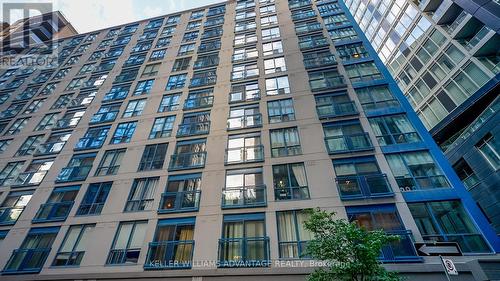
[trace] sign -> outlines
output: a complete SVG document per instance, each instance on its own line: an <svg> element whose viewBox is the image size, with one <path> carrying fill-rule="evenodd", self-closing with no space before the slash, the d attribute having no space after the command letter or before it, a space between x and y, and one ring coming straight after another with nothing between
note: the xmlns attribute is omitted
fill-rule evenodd
<svg viewBox="0 0 500 281"><path fill-rule="evenodd" d="M458 275L458 272L452 260L451 259L441 258L443 265L448 275Z"/></svg>
<svg viewBox="0 0 500 281"><path fill-rule="evenodd" d="M462 252L459 246L456 242L419 242L414 244L416 249L419 256L462 256Z"/></svg>

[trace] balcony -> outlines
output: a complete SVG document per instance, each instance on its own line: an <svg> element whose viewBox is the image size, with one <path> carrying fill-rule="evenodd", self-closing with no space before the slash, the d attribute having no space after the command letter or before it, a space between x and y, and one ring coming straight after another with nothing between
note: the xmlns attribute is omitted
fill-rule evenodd
<svg viewBox="0 0 500 281"><path fill-rule="evenodd" d="M456 29L464 22L466 18L469 19L471 18L467 16L470 14L466 13L468 12L462 11L458 16L452 23L447 26L447 29L449 34L453 34Z"/></svg>
<svg viewBox="0 0 500 281"><path fill-rule="evenodd" d="M266 185L259 185L257 186L252 186L236 187L224 188L222 194L222 209L237 208L262 207L267 205L266 194Z"/></svg>
<svg viewBox="0 0 500 281"><path fill-rule="evenodd" d="M418 176L414 177L406 176L399 176L395 177L401 192L413 191L418 190L423 190L439 188L448 188L449 186L448 182L445 176L439 175L432 176Z"/></svg>
<svg viewBox="0 0 500 281"><path fill-rule="evenodd" d="M329 55L322 55L312 58L308 58L303 60L305 68L308 69L318 68L328 66L335 65L337 64L336 60L335 55L331 54Z"/></svg>
<svg viewBox="0 0 500 281"><path fill-rule="evenodd" d="M253 146L237 148L232 148L226 149L226 153L225 162L226 165L233 164L251 163L254 162L264 161L264 145L256 145L258 146Z"/></svg>
<svg viewBox="0 0 500 281"><path fill-rule="evenodd" d="M168 241L150 242L148 252L144 266L144 269L172 269L191 268L192 264L194 246L195 242L194 240L181 240L177 241Z"/></svg>
<svg viewBox="0 0 500 281"><path fill-rule="evenodd" d="M289 6L290 10L306 7L307 7L311 6L311 1L309 0L303 0L301 1L289 1Z"/></svg>
<svg viewBox="0 0 500 281"><path fill-rule="evenodd" d="M191 98L187 98L185 101L183 109L186 110L196 109L201 108L209 107L213 106L214 96L203 96L201 97Z"/></svg>
<svg viewBox="0 0 500 281"><path fill-rule="evenodd" d="M0 207L0 225L10 225L15 224L19 216L20 216L24 209L24 207Z"/></svg>
<svg viewBox="0 0 500 281"><path fill-rule="evenodd" d="M114 110L112 111L105 112L101 113L97 113L92 116L89 122L89 124L93 125L94 124L98 124L107 122L111 122L115 120L118 114L119 110Z"/></svg>
<svg viewBox="0 0 500 281"><path fill-rule="evenodd" d="M35 216L32 221L34 223L44 222L61 221L65 220L69 213L74 203L73 201L67 201L65 202L45 203L40 206L40 208Z"/></svg>
<svg viewBox="0 0 500 281"><path fill-rule="evenodd" d="M325 78L310 80L309 83L312 91L315 92L322 91L339 88L343 87L347 87L343 77L339 75L340 76L337 76Z"/></svg>
<svg viewBox="0 0 500 281"><path fill-rule="evenodd" d="M20 249L14 250L10 258L3 269L2 274L28 273L36 273L40 272L52 248L35 248L33 249Z"/></svg>
<svg viewBox="0 0 500 281"><path fill-rule="evenodd" d="M360 134L344 135L325 137L325 141L327 149L329 154L343 153L354 152L360 151L373 150L373 146L370 140L368 133L358 133Z"/></svg>
<svg viewBox="0 0 500 281"><path fill-rule="evenodd" d="M286 187L275 187L274 191L275 199L276 200L300 200L309 199L310 197L308 186L288 186Z"/></svg>
<svg viewBox="0 0 500 281"><path fill-rule="evenodd" d="M205 166L206 155L206 151L201 152L183 153L177 154L173 154L170 161L169 166L169 171L176 170L190 169L197 168L201 168Z"/></svg>
<svg viewBox="0 0 500 281"><path fill-rule="evenodd" d="M321 119L326 118L332 118L344 116L355 115L359 114L359 113L354 102L350 102L336 103L320 104L316 106L316 110L319 118Z"/></svg>
<svg viewBox="0 0 500 281"><path fill-rule="evenodd" d="M43 179L47 173L49 171L37 171L35 172L28 172L20 173L17 178L13 184L13 187L27 186L38 185Z"/></svg>
<svg viewBox="0 0 500 281"><path fill-rule="evenodd" d="M316 13L311 9L311 10L303 12L297 13L292 13L292 20L295 22L310 19L316 17Z"/></svg>
<svg viewBox="0 0 500 281"><path fill-rule="evenodd" d="M106 136L102 136L98 137L86 137L80 138L74 149L75 151L78 150L97 149L101 147L104 143Z"/></svg>
<svg viewBox="0 0 500 281"><path fill-rule="evenodd" d="M356 175L336 177L336 181L341 199L344 200L350 200L371 198L390 197L395 196L391 188L386 175L384 174L373 174L371 175Z"/></svg>
<svg viewBox="0 0 500 281"><path fill-rule="evenodd" d="M245 129L248 128L261 127L262 125L262 116L259 112L258 114L248 115L238 117L230 118L228 119L227 124L227 130Z"/></svg>
<svg viewBox="0 0 500 281"><path fill-rule="evenodd" d="M460 234L426 235L423 234L422 237L424 241L449 242L457 242L464 253L491 253L491 249L485 240L482 234L476 233L460 233Z"/></svg>
<svg viewBox="0 0 500 281"><path fill-rule="evenodd" d="M265 236L265 237L232 238L223 238L219 239L218 251L219 263L219 267L267 267L270 265L269 254L269 237Z"/></svg>
<svg viewBox="0 0 500 281"><path fill-rule="evenodd" d="M158 211L158 213L164 213L185 212L198 211L200 202L201 190L193 190L191 191L171 192L167 192L163 193Z"/></svg>
<svg viewBox="0 0 500 281"><path fill-rule="evenodd" d="M475 36L468 41L467 42L465 46L467 50L471 51L473 49L477 46L478 46L481 41L489 35L490 31L492 31L489 27L485 26L483 26L476 34ZM492 34L494 33L492 32L491 32Z"/></svg>
<svg viewBox="0 0 500 281"><path fill-rule="evenodd" d="M329 46L329 44L326 38L317 38L319 39L315 39L309 40L299 41L299 46L300 50L304 50L308 49L317 48L328 46Z"/></svg>
<svg viewBox="0 0 500 281"><path fill-rule="evenodd" d="M90 166L85 166L69 167L63 168L56 179L56 182L65 182L78 181L82 181L86 179L92 167L92 166L88 165Z"/></svg>
<svg viewBox="0 0 500 281"><path fill-rule="evenodd" d="M388 231L385 233L392 235L399 236L401 240L393 242L388 245L383 246L381 252L381 256L379 256L379 260L383 262L419 262L423 261L423 258L418 256L415 248L413 243L412 234L410 230L398 230L394 231Z"/></svg>
<svg viewBox="0 0 500 281"><path fill-rule="evenodd" d="M210 129L210 121L204 121L206 122L201 122L182 124L179 125L177 133L177 137L182 137L199 135L208 134Z"/></svg>
<svg viewBox="0 0 500 281"><path fill-rule="evenodd" d="M58 142L53 142L42 144L38 146L34 153L34 156L44 155L55 154L60 152L63 148L66 143L66 141L62 141Z"/></svg>

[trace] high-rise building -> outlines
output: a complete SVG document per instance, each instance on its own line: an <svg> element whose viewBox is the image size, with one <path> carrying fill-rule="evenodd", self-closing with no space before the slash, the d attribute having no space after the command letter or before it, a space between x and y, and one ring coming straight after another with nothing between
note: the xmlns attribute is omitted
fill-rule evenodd
<svg viewBox="0 0 500 281"><path fill-rule="evenodd" d="M500 164L500 136L494 122L498 109L498 101L494 102L500 91L500 73L498 46L500 46L500 1L454 0L431 0L409 1L383 0L372 1L360 0L346 0L346 4L382 60L386 65L416 112L451 163L496 230L500 235L500 215L498 208L500 197L498 168ZM485 122L485 117L491 117L491 122ZM476 148L488 149L488 154ZM483 110L485 114L478 116Z"/></svg>
<svg viewBox="0 0 500 281"><path fill-rule="evenodd" d="M60 11L55 11L53 12L21 19L11 24L4 23L3 27L0 34L0 50L2 54L14 53L18 53L25 49L31 45L79 34L71 24Z"/></svg>
<svg viewBox="0 0 500 281"><path fill-rule="evenodd" d="M338 217L354 221L369 229L381 229L401 237L398 243L385 246L379 258L391 268L413 278L444 278L440 257L419 257L413 241L457 241L465 256L455 258L463 279L492 278L487 268L498 266L499 239L367 40L342 1L305 1L241 0L227 2L70 37L57 42L60 65L54 69L11 68L1 74L0 136L0 262L2 280L115 279L167 278L173 280L303 280L318 264L302 255L311 235L302 226L308 215L302 210L318 207L337 212Z"/></svg>

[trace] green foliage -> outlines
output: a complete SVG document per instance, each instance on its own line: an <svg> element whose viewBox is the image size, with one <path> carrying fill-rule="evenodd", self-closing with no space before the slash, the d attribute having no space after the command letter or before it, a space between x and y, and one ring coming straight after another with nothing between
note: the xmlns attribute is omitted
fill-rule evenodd
<svg viewBox="0 0 500 281"><path fill-rule="evenodd" d="M387 235L383 230L369 231L360 227L354 222L349 222L343 219L334 219L335 213L331 213L317 209L311 212L310 218L305 224L305 228L314 235L314 239L309 242L307 248L307 254L316 260L325 261L329 266L317 269L308 277L308 281L398 281L402 279L395 273L386 271L385 269L377 259L381 252L382 247L387 244L399 240L398 236Z"/></svg>

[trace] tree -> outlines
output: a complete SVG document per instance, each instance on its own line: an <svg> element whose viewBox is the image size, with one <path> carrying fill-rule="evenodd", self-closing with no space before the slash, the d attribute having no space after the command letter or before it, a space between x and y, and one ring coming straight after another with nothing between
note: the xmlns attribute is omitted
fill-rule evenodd
<svg viewBox="0 0 500 281"><path fill-rule="evenodd" d="M312 233L314 238L308 243L306 251L307 255L316 260L325 261L327 266L315 270L308 278L309 281L398 281L402 279L394 272L388 272L377 259L380 255L383 246L395 241L399 240L399 236L388 235L382 230L370 231L360 227L354 222L349 222L344 219L336 219L334 211L331 213L317 209L311 211L309 220L305 222L305 228Z"/></svg>

